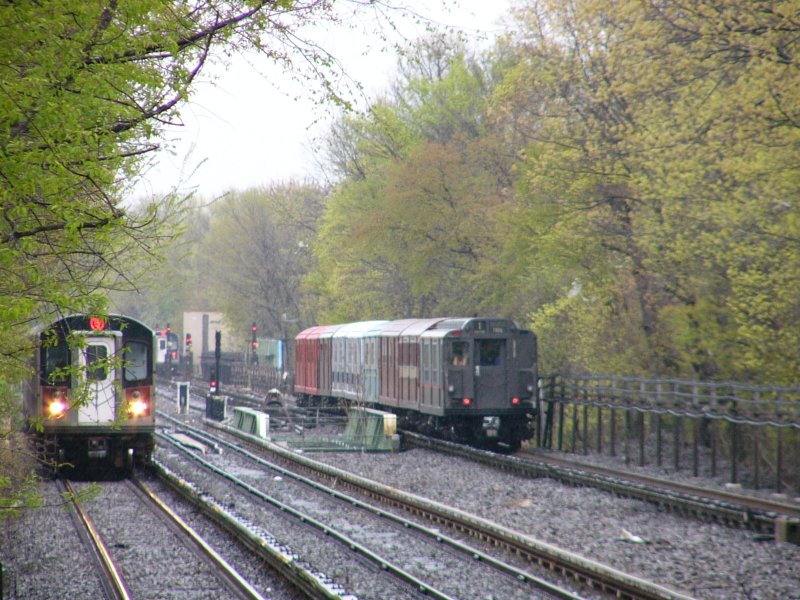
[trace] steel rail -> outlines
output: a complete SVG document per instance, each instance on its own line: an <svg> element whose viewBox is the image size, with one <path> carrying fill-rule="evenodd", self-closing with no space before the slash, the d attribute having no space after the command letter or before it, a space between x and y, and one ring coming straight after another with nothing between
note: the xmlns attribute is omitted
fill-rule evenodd
<svg viewBox="0 0 800 600"><path fill-rule="evenodd" d="M205 420L207 426L222 430L260 446L318 477L335 479L338 487L346 487L379 501L503 548L527 560L532 564L538 564L571 579L581 582L594 589L612 594L619 598L631 600L686 600L692 597L686 594L620 571L611 567L517 532L492 522L417 496L410 495L391 487L374 482L308 458L217 422Z"/></svg>
<svg viewBox="0 0 800 600"><path fill-rule="evenodd" d="M181 423L181 426L190 431L200 441L218 446L224 446L267 468L279 473L284 477L291 478L331 496L368 511L372 514L398 524L405 528L410 529L468 555L522 582L526 582L537 589L557 597L569 600L576 600L580 598L571 592L513 566L490 555L443 534L440 530L433 530L401 517L394 513L381 510L372 505L287 469L253 454L245 449L222 438L211 435Z"/></svg>
<svg viewBox="0 0 800 600"><path fill-rule="evenodd" d="M91 520L81 506L76 493L69 481L65 479L58 479L58 483L63 489L63 493L69 498L80 532L87 537L83 538L89 543L95 560L103 574L101 580L103 587L110 598L118 600L131 600L130 594L125 583L117 569L105 543Z"/></svg>
<svg viewBox="0 0 800 600"><path fill-rule="evenodd" d="M615 478L630 480L679 492L689 497L706 497L730 506L738 506L743 511L749 510L762 512L766 515L781 515L790 519L800 519L800 504L791 504L783 502L708 488L618 469L581 462L558 456L528 451L523 451L523 455L526 460L552 465L557 465L572 469L578 469Z"/></svg>
<svg viewBox="0 0 800 600"><path fill-rule="evenodd" d="M167 436L159 435L194 461L202 465L207 469L228 480L252 495L280 510L283 514L287 514L335 539L388 572L419 589L427 595L437 600L455 600L450 596L417 578L401 567L390 562L373 552L368 548L316 519L268 495L233 475L192 453L181 446L176 444Z"/></svg>
<svg viewBox="0 0 800 600"><path fill-rule="evenodd" d="M128 480L128 484L131 486L166 518L171 526L188 539L201 555L218 569L218 573L238 596L246 600L266 600L263 596L243 577L214 549L188 525L147 486L140 479Z"/></svg>

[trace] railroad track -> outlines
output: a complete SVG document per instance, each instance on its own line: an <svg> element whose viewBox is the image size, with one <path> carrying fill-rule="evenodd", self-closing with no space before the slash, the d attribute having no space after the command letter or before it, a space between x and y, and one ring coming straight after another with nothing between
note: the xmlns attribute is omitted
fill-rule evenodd
<svg viewBox="0 0 800 600"><path fill-rule="evenodd" d="M130 600L131 597L109 550L94 524L82 507L77 494L70 482L65 479L57 479L56 485L63 498L68 498L71 513L74 518L79 535L90 552L100 577L101 585L108 599L119 600Z"/></svg>
<svg viewBox="0 0 800 600"><path fill-rule="evenodd" d="M295 473L242 448L240 443L233 443L219 436L212 436L192 428L190 433L202 442L224 449L229 464L235 452L238 456L235 464L224 469L195 455L194 460L271 506L312 526L346 547L347 553L356 553L375 564L378 568L431 598L465 597L463 590L467 588L480 595L479 589L492 590L501 597L529 596L544 598L579 598L574 593L443 534L440 527L431 528L357 499L352 496ZM248 483L231 474L230 470L249 471L260 468L264 473ZM268 483L274 478L283 481L278 486ZM425 557L424 566L419 560L420 555ZM286 490L291 480L292 491ZM447 565L444 577L442 565ZM427 582L438 580L436 585Z"/></svg>
<svg viewBox="0 0 800 600"><path fill-rule="evenodd" d="M650 502L678 514L706 521L712 521L731 526L746 528L759 532L780 537L786 529L792 531L800 526L800 506L691 485L645 475L582 463L544 453L521 452L516 456L504 456L404 431L404 442L407 446L425 448L469 459L503 471L526 477L548 477L570 485L599 488L619 496Z"/></svg>
<svg viewBox="0 0 800 600"><path fill-rule="evenodd" d="M485 520L416 496L405 494L396 489L363 479L330 466L322 464L250 436L244 436L248 441L266 448L274 458L269 459L291 465L291 471L301 472L309 477L368 498L374 503L380 503L389 507L395 512L410 514L420 520L430 522L439 530L450 530L461 536L471 537L484 546L503 550L507 556L513 555L533 568L540 568L559 575L562 581L576 581L599 594L606 594L620 598L688 598L684 594L643 579L632 576L576 554L526 536ZM237 435L241 432L230 430L227 426L208 421L207 425Z"/></svg>
<svg viewBox="0 0 800 600"><path fill-rule="evenodd" d="M142 482L136 479L104 483L103 496L87 503L82 503L72 483L62 479L59 484L74 510L81 536L93 550L107 599L124 600L151 595L148 590L158 589L160 594L172 588L173 597L191 598L214 593L215 597L248 600L264 600L262 596L208 544ZM162 560L153 549L154 545L166 549L168 560ZM117 540L111 547L104 538ZM136 515L136 521L126 518L131 514ZM114 498L110 503L106 498L106 494Z"/></svg>

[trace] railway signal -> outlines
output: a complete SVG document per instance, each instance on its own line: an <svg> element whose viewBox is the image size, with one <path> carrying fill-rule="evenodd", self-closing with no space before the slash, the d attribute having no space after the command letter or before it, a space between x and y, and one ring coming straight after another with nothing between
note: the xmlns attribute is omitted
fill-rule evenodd
<svg viewBox="0 0 800 600"><path fill-rule="evenodd" d="M258 347L257 334L257 326L254 321L251 326L251 360L253 364L258 364L258 357L256 352Z"/></svg>

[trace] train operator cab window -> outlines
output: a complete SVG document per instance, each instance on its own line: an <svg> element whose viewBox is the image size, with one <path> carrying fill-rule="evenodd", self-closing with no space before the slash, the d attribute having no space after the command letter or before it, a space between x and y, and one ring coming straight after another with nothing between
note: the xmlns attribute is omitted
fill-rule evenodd
<svg viewBox="0 0 800 600"><path fill-rule="evenodd" d="M44 348L44 369L42 374L44 381L47 385L68 385L69 376L66 370L70 363L69 347L64 343L55 346Z"/></svg>
<svg viewBox="0 0 800 600"><path fill-rule="evenodd" d="M126 351L124 357L124 380L128 382L143 380L147 378L148 374L147 370L148 360L148 349L147 344L140 342L130 342L126 347Z"/></svg>
<svg viewBox="0 0 800 600"><path fill-rule="evenodd" d="M467 342L459 341L453 341L451 348L451 364L454 366L465 366L468 364L469 346Z"/></svg>
<svg viewBox="0 0 800 600"><path fill-rule="evenodd" d="M504 344L504 340L476 340L478 355L479 366L498 366L502 365L502 361Z"/></svg>
<svg viewBox="0 0 800 600"><path fill-rule="evenodd" d="M107 377L107 363L108 355L106 346L94 345L89 345L86 349L86 377L87 381L104 381Z"/></svg>

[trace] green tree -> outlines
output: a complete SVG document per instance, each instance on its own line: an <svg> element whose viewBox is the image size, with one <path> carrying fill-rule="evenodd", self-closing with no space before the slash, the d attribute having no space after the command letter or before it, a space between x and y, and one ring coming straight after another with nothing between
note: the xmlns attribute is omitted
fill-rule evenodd
<svg viewBox="0 0 800 600"><path fill-rule="evenodd" d="M519 203L511 221L516 224L506 254L528 251L523 280L530 292L533 327L543 334L542 346L551 366L639 373L674 373L691 376L787 382L796 378L796 300L791 298L797 275L797 218L791 198L797 197L797 72L796 63L797 3L699 2L689 7L678 3L598 2L528 2L518 13L520 34L511 44L520 57L516 67L499 88L497 118L526 137L516 188Z"/></svg>
<svg viewBox="0 0 800 600"><path fill-rule="evenodd" d="M211 207L209 230L200 247L203 264L203 279L208 289L211 302L223 312L233 325L243 331L254 321L259 325L259 333L281 339L291 332L294 322L313 324L316 320L314 301L306 298L302 292L302 281L313 265L312 242L316 235L318 221L323 208L325 190L312 183L287 182L283 184L232 193Z"/></svg>
<svg viewBox="0 0 800 600"><path fill-rule="evenodd" d="M502 192L508 171L497 168L502 156L495 154L495 138L487 131L485 102L493 83L482 63L468 56L463 47L436 40L424 40L415 47L394 87L394 96L372 106L367 117L346 119L332 131L329 153L343 180L331 196L316 250L321 260L312 284L329 300L326 315L331 321L371 318L496 312L496 288L485 282L499 256L498 226L507 198Z"/></svg>
<svg viewBox="0 0 800 600"><path fill-rule="evenodd" d="M54 313L106 310L108 290L135 289L136 279L174 236L173 227L183 208L179 198L155 199L133 211L121 201L150 153L159 148L158 138L167 124L180 122L180 109L209 58L244 50L258 51L265 60L282 63L296 78L317 77L323 98L347 102L330 75L339 70L335 59L301 32L302 26L341 18L323 0L268 0L202 1L122 0L106 3L44 0L39 2L5 2L0 8L0 152L0 270L0 382L11 384L24 378L32 348L27 333L36 320L49 321ZM1 385L0 394L10 393L11 385ZM365 8L385 8L380 1ZM7 435L10 428L1 426L0 435ZM17 406L10 400L0 406Z"/></svg>

